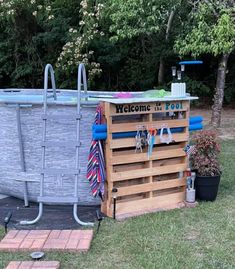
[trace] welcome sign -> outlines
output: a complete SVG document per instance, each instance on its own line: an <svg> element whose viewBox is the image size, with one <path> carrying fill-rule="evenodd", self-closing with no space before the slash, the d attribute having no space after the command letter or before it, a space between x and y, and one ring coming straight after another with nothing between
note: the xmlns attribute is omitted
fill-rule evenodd
<svg viewBox="0 0 235 269"><path fill-rule="evenodd" d="M137 104L139 103L133 104L135 103L129 104L116 104L116 111L114 111L118 114L125 114L132 113L130 114L137 113L151 113L165 111L175 111L179 110L179 111L184 109L184 105L182 101L180 102L161 102L147 103L143 103Z"/></svg>

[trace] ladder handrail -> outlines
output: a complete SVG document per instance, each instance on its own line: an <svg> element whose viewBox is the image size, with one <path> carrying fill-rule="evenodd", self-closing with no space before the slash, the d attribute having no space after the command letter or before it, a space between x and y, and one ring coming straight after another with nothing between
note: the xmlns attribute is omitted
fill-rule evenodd
<svg viewBox="0 0 235 269"><path fill-rule="evenodd" d="M88 100L87 91L87 81L85 65L82 63L80 63L78 67L78 72L77 87L78 93L77 100L78 102L81 98L81 89L82 85L81 80L83 80L83 88L86 102Z"/></svg>
<svg viewBox="0 0 235 269"><path fill-rule="evenodd" d="M55 79L54 70L51 64L47 64L44 71L44 92L43 99L44 113L46 113L47 100L48 96L47 94L48 90L48 86L49 72L50 71L51 82L53 91L53 96L54 100L57 100L56 91L56 86Z"/></svg>

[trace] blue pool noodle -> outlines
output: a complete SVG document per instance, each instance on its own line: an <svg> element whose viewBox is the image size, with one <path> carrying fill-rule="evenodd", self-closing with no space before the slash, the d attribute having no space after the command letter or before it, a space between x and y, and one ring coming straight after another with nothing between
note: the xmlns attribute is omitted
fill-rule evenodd
<svg viewBox="0 0 235 269"><path fill-rule="evenodd" d="M179 65L192 65L203 64L203 61L199 60L191 60L187 61L183 61L179 62Z"/></svg>
<svg viewBox="0 0 235 269"><path fill-rule="evenodd" d="M107 125L105 124L97 124L99 125L93 124L92 129L93 132L96 133L102 133L107 132Z"/></svg>
<svg viewBox="0 0 235 269"><path fill-rule="evenodd" d="M106 140L107 138L107 132L103 132L105 133L93 133L93 137L92 135L93 139L94 140Z"/></svg>
<svg viewBox="0 0 235 269"><path fill-rule="evenodd" d="M135 137L137 132L135 131L131 131L133 132L128 132L114 133L112 136L113 139L120 138L124 138Z"/></svg>
<svg viewBox="0 0 235 269"><path fill-rule="evenodd" d="M189 125L191 125L197 123L201 123L203 121L203 117L201 116L191 116L189 119Z"/></svg>
<svg viewBox="0 0 235 269"><path fill-rule="evenodd" d="M195 131L203 129L203 124L201 123L195 123L197 124L193 124L189 126L189 131Z"/></svg>
<svg viewBox="0 0 235 269"><path fill-rule="evenodd" d="M97 125L93 124L92 131L95 133L102 133L107 132L107 125L105 124L101 124ZM189 124L190 126L194 124L201 123L203 121L203 117L201 116L192 116L194 117L190 117L189 122Z"/></svg>
<svg viewBox="0 0 235 269"><path fill-rule="evenodd" d="M92 130L92 134L93 140L106 140L107 138L107 126L106 124L102 124L100 125L93 125ZM189 131L195 131L203 129L203 123L202 125L203 117L199 116L193 116L195 117L190 117L190 120ZM133 132L126 132L114 133L112 136L113 139L135 137L135 136L137 132L135 131L131 131ZM179 127L177 128L171 128L171 133L178 133L183 132L184 128L183 127ZM164 128L163 133L167 133L167 130L165 129ZM157 133L158 135L160 134L160 130L159 129Z"/></svg>
<svg viewBox="0 0 235 269"><path fill-rule="evenodd" d="M135 137L135 136L137 132L135 131L131 131L133 132L127 132L113 133L112 138L115 139L122 138L126 138ZM107 138L107 132L99 133L94 133L93 131L93 140L106 140ZM203 125L200 123L196 124L194 124L189 126L189 131L194 131L203 129ZM171 128L171 133L178 133L183 132L184 127L180 127L176 128ZM164 130L163 133L167 133L167 130ZM158 135L160 134L160 130L158 130Z"/></svg>

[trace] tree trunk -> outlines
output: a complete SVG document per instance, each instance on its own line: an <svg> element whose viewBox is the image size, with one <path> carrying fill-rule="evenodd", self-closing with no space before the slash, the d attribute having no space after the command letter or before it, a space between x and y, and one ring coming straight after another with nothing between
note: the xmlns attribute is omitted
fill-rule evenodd
<svg viewBox="0 0 235 269"><path fill-rule="evenodd" d="M164 57L160 56L159 68L158 73L158 85L163 85L164 81L165 62ZM172 25L175 12L175 10L172 10L170 14L168 19L166 31L165 38L165 43L167 44L169 40L169 35Z"/></svg>
<svg viewBox="0 0 235 269"><path fill-rule="evenodd" d="M158 85L163 85L164 81L164 67L165 63L164 65L164 60L162 56L161 55L159 64L158 77Z"/></svg>
<svg viewBox="0 0 235 269"><path fill-rule="evenodd" d="M211 120L212 126L216 128L220 127L221 122L222 104L223 106L224 93L225 83L227 64L229 56L229 52L228 54L223 54L219 62L218 71L217 69L217 74L216 89L214 97L214 103L212 107L212 115Z"/></svg>

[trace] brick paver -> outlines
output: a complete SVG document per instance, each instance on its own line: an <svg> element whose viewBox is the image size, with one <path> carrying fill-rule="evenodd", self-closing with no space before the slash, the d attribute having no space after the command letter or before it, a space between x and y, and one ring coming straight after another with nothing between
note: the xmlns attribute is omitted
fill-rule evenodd
<svg viewBox="0 0 235 269"><path fill-rule="evenodd" d="M50 250L69 251L73 251L77 252L82 251L88 251L93 237L93 230L31 230L27 231L23 230L10 230L5 237L1 240L0 245L0 251L39 251Z"/></svg>
<svg viewBox="0 0 235 269"><path fill-rule="evenodd" d="M60 267L60 263L57 261L35 261L37 262L29 261L13 261L8 264L8 266L4 269L57 269Z"/></svg>

